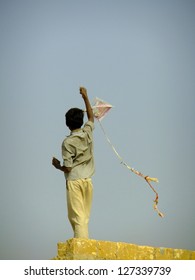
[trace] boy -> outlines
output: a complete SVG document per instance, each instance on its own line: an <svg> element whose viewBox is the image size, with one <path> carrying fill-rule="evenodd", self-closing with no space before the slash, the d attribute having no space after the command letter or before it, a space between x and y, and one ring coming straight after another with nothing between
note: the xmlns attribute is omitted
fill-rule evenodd
<svg viewBox="0 0 195 280"><path fill-rule="evenodd" d="M88 97L86 88L80 87L80 94L81 94L85 104L88 120L82 129L84 114L83 110L77 108L73 108L68 111L65 116L66 120L66 124L69 128L71 132L69 136L65 138L62 144L62 150L63 164L61 167L60 161L53 157L52 163L54 167L64 172L66 180L67 201L68 211L68 217L74 232L74 238L88 238L88 225L92 201L93 187L91 177L94 173L95 169L94 167L93 144L94 116Z"/></svg>

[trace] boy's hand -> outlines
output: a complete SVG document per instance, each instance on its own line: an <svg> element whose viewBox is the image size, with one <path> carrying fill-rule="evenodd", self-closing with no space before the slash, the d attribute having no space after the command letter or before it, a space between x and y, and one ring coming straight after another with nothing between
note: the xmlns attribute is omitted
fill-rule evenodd
<svg viewBox="0 0 195 280"><path fill-rule="evenodd" d="M87 92L86 88L82 87L80 87L80 94L82 95L83 99L87 98L88 96L87 97Z"/></svg>
<svg viewBox="0 0 195 280"><path fill-rule="evenodd" d="M60 169L61 167L60 161L54 157L53 156L52 163L52 164L55 168Z"/></svg>
<svg viewBox="0 0 195 280"><path fill-rule="evenodd" d="M70 172L72 168L70 167L61 166L60 161L54 157L53 157L52 161L52 165L57 169L58 169L65 173L69 173Z"/></svg>
<svg viewBox="0 0 195 280"><path fill-rule="evenodd" d="M80 87L80 93L82 96L86 107L87 115L89 121L94 122L94 118L93 111L91 107L90 102L88 98L87 92L86 88L82 87Z"/></svg>

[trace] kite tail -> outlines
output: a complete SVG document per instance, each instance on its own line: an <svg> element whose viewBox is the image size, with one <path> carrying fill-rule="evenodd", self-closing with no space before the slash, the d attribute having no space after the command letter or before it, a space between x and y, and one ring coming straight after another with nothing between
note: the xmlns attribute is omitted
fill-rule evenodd
<svg viewBox="0 0 195 280"><path fill-rule="evenodd" d="M157 210L158 215L162 218L164 217L164 214L161 212L159 210L157 204L158 206L158 194L157 192L151 184L150 181L158 183L159 182L157 178L153 178L148 176L146 176L140 172L126 164L123 159L119 154L113 145L106 133L100 121L98 119L101 128L107 141L110 145L116 155L124 166L125 166L131 171L135 174L143 178L147 182L149 186L153 191L156 195L154 202L154 203L153 207L156 212Z"/></svg>
<svg viewBox="0 0 195 280"><path fill-rule="evenodd" d="M158 206L158 194L151 184L150 181L158 182L158 179L156 178L151 178L148 176L146 176L145 179L148 184L155 193L156 194L156 198L155 198L153 207L156 212L157 210L158 215L162 218L164 217L164 214L161 212L159 210L157 204Z"/></svg>

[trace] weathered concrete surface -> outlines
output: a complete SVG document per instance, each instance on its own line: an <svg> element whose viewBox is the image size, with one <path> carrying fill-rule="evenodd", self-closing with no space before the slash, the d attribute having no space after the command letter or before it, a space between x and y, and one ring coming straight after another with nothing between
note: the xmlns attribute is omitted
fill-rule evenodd
<svg viewBox="0 0 195 280"><path fill-rule="evenodd" d="M63 242L58 243L58 252L57 256L52 259L57 260L195 260L195 251L186 250L180 249L176 249L160 247L141 246L134 244L124 243L120 242L100 241L96 240L88 239L73 238Z"/></svg>

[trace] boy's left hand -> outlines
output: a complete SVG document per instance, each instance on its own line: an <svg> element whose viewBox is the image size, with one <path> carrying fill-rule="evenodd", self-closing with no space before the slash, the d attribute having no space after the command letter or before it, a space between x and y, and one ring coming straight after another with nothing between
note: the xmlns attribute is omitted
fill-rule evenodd
<svg viewBox="0 0 195 280"><path fill-rule="evenodd" d="M57 158L53 157L52 161L52 165L56 168L59 169L61 168L61 166L60 162Z"/></svg>

